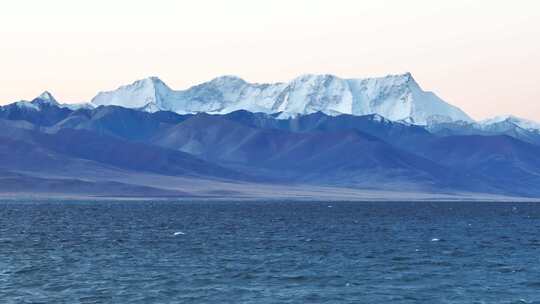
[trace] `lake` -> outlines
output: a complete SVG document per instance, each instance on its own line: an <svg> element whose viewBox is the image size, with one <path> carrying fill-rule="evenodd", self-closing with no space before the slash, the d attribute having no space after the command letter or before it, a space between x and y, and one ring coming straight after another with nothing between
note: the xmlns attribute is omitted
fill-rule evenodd
<svg viewBox="0 0 540 304"><path fill-rule="evenodd" d="M0 295L2 303L540 303L540 205L533 203L446 202L257 202L87 201L0 201Z"/></svg>

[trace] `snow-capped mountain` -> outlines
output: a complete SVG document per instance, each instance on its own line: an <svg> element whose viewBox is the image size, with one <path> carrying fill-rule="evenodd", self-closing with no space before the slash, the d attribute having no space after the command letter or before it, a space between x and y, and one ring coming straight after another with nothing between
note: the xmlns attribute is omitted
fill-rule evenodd
<svg viewBox="0 0 540 304"><path fill-rule="evenodd" d="M501 129L507 129L511 127L518 127L525 130L532 131L540 131L540 124L533 121L517 117L510 115L506 115L504 116L499 116L481 121L477 124L480 129L486 130L490 130L497 131Z"/></svg>
<svg viewBox="0 0 540 304"><path fill-rule="evenodd" d="M60 107L65 108L67 108L74 111L76 110L83 109L94 109L95 107L93 104L89 103L73 103L69 104L66 103L62 104L61 103Z"/></svg>
<svg viewBox="0 0 540 304"><path fill-rule="evenodd" d="M446 123L444 122L429 124L425 128L432 133L444 136L455 135L476 135L491 136L504 135L516 138L526 142L538 145L540 144L540 124L532 121L512 116L500 116L477 122L454 122Z"/></svg>
<svg viewBox="0 0 540 304"><path fill-rule="evenodd" d="M60 105L52 95L49 91L45 91L37 97L35 98L31 101L22 100L14 103L14 105L18 107L18 108L30 110L38 111L44 106L60 106Z"/></svg>
<svg viewBox="0 0 540 304"><path fill-rule="evenodd" d="M50 106L54 106L62 108L67 108L71 110L86 109L90 109L94 108L94 105L90 103L59 103L52 94L48 91L44 91L44 92L35 98L31 101L23 100L12 103L16 106L20 108L29 110L40 111L44 107Z"/></svg>
<svg viewBox="0 0 540 304"><path fill-rule="evenodd" d="M32 103L37 104L43 104L54 105L58 106L59 104L58 102L49 91L45 91L37 97L32 101Z"/></svg>
<svg viewBox="0 0 540 304"><path fill-rule="evenodd" d="M113 91L101 92L90 102L95 105L116 105L131 108L137 108L152 112L160 110L174 111L181 114L202 112L224 114L239 110L268 113L280 113L281 119L301 114L308 114L320 111L329 115L349 114L356 115L378 114L391 120L423 125L435 121L473 121L470 117L458 108L447 103L431 92L424 92L409 73L399 75L393 75L377 78L355 79L345 79L330 75L304 75L286 83L260 84L249 83L237 77L231 76L223 76L185 90L173 90L157 77L152 77L137 81L129 85L122 86Z"/></svg>
<svg viewBox="0 0 540 304"><path fill-rule="evenodd" d="M280 115L320 109L335 115L343 104L344 97L348 91L354 104L359 98L351 83L329 78L329 84L304 84L315 79L305 76L290 83L278 85L250 85L237 78L223 77L189 90L177 92L169 89L157 79L150 79L139 83L142 91L150 86L155 94L151 102L141 107L145 100L131 109L117 106L102 106L89 110L69 110L47 92L30 101L24 101L0 107L0 173L23 172L43 177L62 178L67 174L76 181L68 183L73 188L54 182L51 186L54 191L81 191L80 180L85 180L90 173L101 182L117 184L116 177L121 176L124 183L128 174L151 174L157 177L177 176L183 179L226 180L233 182L296 184L383 190L400 189L441 193L485 193L540 198L540 132L529 129L534 124L511 116L482 122L452 121L429 117L426 127L392 121L379 114L329 116L320 111L284 120ZM194 115L176 115L171 112L148 113L164 107L183 106L185 111L204 106L206 110L216 112L212 100L235 101L221 104L222 108L248 107L253 111L259 107L274 113L269 114L241 110L221 115L198 113ZM414 105L414 86L406 82L404 90L396 83L399 79L385 79L392 84L383 89L365 85L379 94L378 100L389 100L393 93L410 90ZM243 95L250 90L267 93L268 99L258 98L252 103ZM19 180L20 185L42 184L33 180ZM302 98L307 100L304 104L292 102ZM290 94L280 99L272 94ZM97 185L95 191L106 191ZM148 186L157 186L149 180ZM282 104L275 104L276 97Z"/></svg>

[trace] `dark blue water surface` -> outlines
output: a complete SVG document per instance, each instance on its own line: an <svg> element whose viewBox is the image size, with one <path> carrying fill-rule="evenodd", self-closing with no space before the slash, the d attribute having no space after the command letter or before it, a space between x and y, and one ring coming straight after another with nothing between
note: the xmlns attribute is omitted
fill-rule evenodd
<svg viewBox="0 0 540 304"><path fill-rule="evenodd" d="M0 303L540 303L540 205L524 203L418 203L230 202L10 202L0 203Z"/></svg>

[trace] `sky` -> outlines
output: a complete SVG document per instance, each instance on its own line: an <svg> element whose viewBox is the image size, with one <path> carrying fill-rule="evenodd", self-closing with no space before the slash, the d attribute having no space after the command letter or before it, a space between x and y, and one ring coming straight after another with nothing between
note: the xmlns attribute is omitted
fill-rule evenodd
<svg viewBox="0 0 540 304"><path fill-rule="evenodd" d="M100 91L109 90L148 76L158 76L172 88L183 89L222 75L237 75L251 82L281 82L309 73L332 74L346 78L363 78L410 72L424 90L432 91L448 102L459 107L477 120L508 113L540 122L540 1L532 0L503 1L499 0L379 0L375 1L349 0L144 0L46 0L0 0L0 104L33 98L48 89L61 102L87 102Z"/></svg>

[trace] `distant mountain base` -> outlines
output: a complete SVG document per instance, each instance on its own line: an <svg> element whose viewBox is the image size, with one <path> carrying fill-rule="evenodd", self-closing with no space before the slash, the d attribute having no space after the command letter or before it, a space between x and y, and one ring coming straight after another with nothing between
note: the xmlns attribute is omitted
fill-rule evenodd
<svg viewBox="0 0 540 304"><path fill-rule="evenodd" d="M149 197L251 199L368 200L513 200L517 197L540 198L540 134L533 130L526 130L508 121L489 129L463 123L443 124L430 128L390 120L378 115L328 115L320 112L283 119L271 114L237 111L223 115L202 113L181 115L164 111L152 113L115 106L102 106L95 108L68 109L52 102L49 94L30 103L9 105L0 108L0 192L8 194L64 195L110 197Z"/></svg>
<svg viewBox="0 0 540 304"><path fill-rule="evenodd" d="M21 174L5 173L0 175L0 194L7 195L29 195L43 197L59 197L69 195L88 197L97 196L124 197L191 197L192 195L183 191L163 189L147 186L129 184L111 181L100 182L92 181L86 181L78 179L58 178L46 178L34 177Z"/></svg>
<svg viewBox="0 0 540 304"><path fill-rule="evenodd" d="M52 178L34 177L22 174L2 172L0 176L0 199L34 200L61 199L82 199L99 200L103 199L156 200L263 200L274 201L279 200L302 201L369 201L493 201L509 202L530 201L540 201L540 199L518 197L480 193L452 192L442 193L415 191L397 191L309 185L303 184L292 185L262 184L241 182L193 179L134 174L133 179L133 184L125 183L125 177L121 177L116 180L99 182L65 178ZM156 181L171 188L160 188L155 186ZM144 180L148 185L140 185Z"/></svg>

